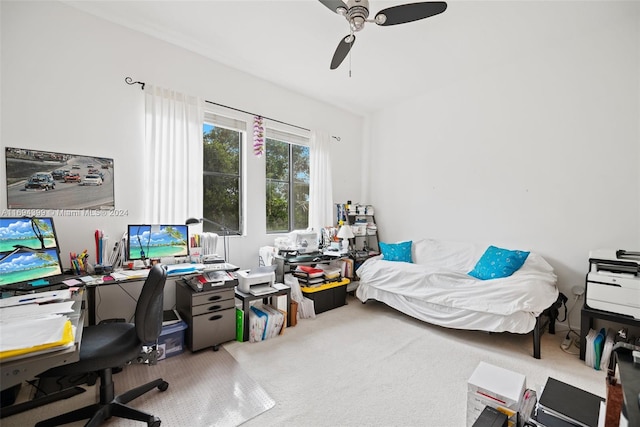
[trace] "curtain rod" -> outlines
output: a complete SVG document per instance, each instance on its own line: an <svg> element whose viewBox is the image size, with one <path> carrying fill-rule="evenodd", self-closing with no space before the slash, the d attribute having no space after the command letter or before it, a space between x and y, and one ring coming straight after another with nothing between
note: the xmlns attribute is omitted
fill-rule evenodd
<svg viewBox="0 0 640 427"><path fill-rule="evenodd" d="M288 123L278 120L264 116L263 116L243 110L225 105L214 102L213 101L205 100L205 102L214 105L230 109L239 112L255 116L257 116L282 124L294 127L303 130L310 132L310 129ZM131 77L126 77L125 82L130 85L140 84L143 91L146 83L145 82L137 81L134 82ZM342 141L340 137L331 135L331 138L335 139L339 142Z"/></svg>

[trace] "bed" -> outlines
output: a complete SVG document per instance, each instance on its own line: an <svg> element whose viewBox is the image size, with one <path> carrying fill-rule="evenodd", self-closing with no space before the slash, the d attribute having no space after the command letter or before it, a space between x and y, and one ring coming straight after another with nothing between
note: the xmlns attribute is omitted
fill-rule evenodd
<svg viewBox="0 0 640 427"><path fill-rule="evenodd" d="M381 243L382 256L367 259L356 271L360 281L355 295L364 303L368 300L377 300L408 315L429 323L450 328L524 334L533 333L534 357L540 358L540 333L544 326L539 317L558 300L557 278L552 267L538 253L521 251L511 251L493 246L484 247L464 242L454 242L435 239L422 239L417 241L403 242L389 246ZM523 259L521 264L506 268L506 272L499 270L503 263L512 262L516 252ZM481 267L498 268L499 274L483 271Z"/></svg>

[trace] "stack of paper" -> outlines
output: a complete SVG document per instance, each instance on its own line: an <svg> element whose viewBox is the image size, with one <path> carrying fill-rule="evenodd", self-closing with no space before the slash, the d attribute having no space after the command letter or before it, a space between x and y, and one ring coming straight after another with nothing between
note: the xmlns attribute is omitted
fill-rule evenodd
<svg viewBox="0 0 640 427"><path fill-rule="evenodd" d="M614 342L614 333L608 333L606 328L602 328L599 332L591 328L586 337L585 354L585 364L597 370L603 370L607 367Z"/></svg>
<svg viewBox="0 0 640 427"><path fill-rule="evenodd" d="M0 360L20 355L58 347L63 348L74 343L74 331L71 323L64 314L73 312L74 300L56 303L40 304L33 303L6 307L0 309ZM35 301L38 297L32 297ZM26 296L21 298L25 300Z"/></svg>
<svg viewBox="0 0 640 427"><path fill-rule="evenodd" d="M340 280L340 275L341 271L339 267L334 267L329 265L323 264L319 264L316 268L323 270L323 275L325 283L332 282Z"/></svg>
<svg viewBox="0 0 640 427"><path fill-rule="evenodd" d="M297 277L302 286L308 286L319 285L324 283L324 271L318 268L300 265L295 268L293 275Z"/></svg>

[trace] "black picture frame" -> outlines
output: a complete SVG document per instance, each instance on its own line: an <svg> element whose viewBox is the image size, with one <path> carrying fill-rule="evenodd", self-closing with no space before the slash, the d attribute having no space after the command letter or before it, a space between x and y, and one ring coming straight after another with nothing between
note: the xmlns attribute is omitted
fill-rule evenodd
<svg viewBox="0 0 640 427"><path fill-rule="evenodd" d="M7 209L46 209L69 210L111 210L115 209L114 184L114 161L110 158L45 151L22 148L5 147Z"/></svg>

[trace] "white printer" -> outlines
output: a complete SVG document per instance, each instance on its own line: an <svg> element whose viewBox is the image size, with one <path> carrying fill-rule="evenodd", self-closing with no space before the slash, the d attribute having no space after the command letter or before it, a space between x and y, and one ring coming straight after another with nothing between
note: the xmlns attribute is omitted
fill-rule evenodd
<svg viewBox="0 0 640 427"><path fill-rule="evenodd" d="M589 252L589 258L590 267L586 280L586 305L591 308L602 310L624 315L631 316L636 319L640 319L640 252L635 252L623 250L614 250L602 249Z"/></svg>
<svg viewBox="0 0 640 427"><path fill-rule="evenodd" d="M277 291L273 286L275 282L275 271L276 265L272 266L263 266L251 270L237 271L238 286L238 290L246 294L259 295L264 295Z"/></svg>

